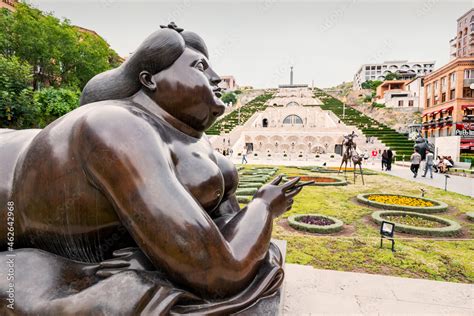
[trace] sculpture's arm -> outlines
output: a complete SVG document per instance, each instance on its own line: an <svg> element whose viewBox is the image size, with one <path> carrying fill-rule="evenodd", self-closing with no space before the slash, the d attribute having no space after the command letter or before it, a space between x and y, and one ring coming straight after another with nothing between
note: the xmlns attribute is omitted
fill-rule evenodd
<svg viewBox="0 0 474 316"><path fill-rule="evenodd" d="M292 197L298 193L300 188L292 190L295 181L284 186L268 185L259 191L256 198L230 221L222 232L218 228L207 214L177 179L172 166L172 159L163 139L166 132L159 133L144 120L121 109L109 109L104 105L99 113L93 114L86 118L77 129L74 138L77 143L77 154L90 181L111 201L122 222L138 245L156 267L166 271L171 280L182 284L205 297L216 296L226 296L237 292L247 285L254 276L268 249L271 234L273 218L279 215L291 207Z"/></svg>

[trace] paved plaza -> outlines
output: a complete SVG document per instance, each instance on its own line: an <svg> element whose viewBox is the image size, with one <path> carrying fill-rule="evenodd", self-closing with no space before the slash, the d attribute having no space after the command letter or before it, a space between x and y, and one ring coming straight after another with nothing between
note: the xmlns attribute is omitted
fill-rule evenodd
<svg viewBox="0 0 474 316"><path fill-rule="evenodd" d="M468 284L444 282L357 273L315 269L309 266L286 264L285 269L286 279L283 315L459 315L474 315L474 285Z"/></svg>

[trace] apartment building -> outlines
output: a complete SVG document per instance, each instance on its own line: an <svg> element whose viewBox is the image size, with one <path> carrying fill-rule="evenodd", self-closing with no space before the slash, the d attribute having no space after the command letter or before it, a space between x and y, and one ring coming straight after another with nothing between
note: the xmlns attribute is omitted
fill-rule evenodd
<svg viewBox="0 0 474 316"><path fill-rule="evenodd" d="M450 55L451 59L459 57L470 57L474 56L474 8L472 8L457 20L457 33L455 37L450 40Z"/></svg>
<svg viewBox="0 0 474 316"><path fill-rule="evenodd" d="M385 80L385 76L390 73L397 73L400 80L410 80L422 75L430 73L434 70L435 61L414 62L410 62L406 60L400 61L386 61L382 63L374 64L363 64L356 73L353 80L353 90L358 90L362 89L362 83L369 80Z"/></svg>
<svg viewBox="0 0 474 316"><path fill-rule="evenodd" d="M426 76L424 80L424 107L422 121L422 131L424 135L436 144L436 138L446 138L445 145L450 147L457 146L458 151L463 151L474 152L474 57L466 57L462 58L457 58L453 60L439 69Z"/></svg>
<svg viewBox="0 0 474 316"><path fill-rule="evenodd" d="M5 8L11 11L15 11L15 7L18 2L17 0L0 0L0 9Z"/></svg>

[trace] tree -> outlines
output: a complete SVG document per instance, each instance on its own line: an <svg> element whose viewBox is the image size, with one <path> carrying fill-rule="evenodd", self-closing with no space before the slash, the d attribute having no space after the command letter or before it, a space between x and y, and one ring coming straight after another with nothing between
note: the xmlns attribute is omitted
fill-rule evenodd
<svg viewBox="0 0 474 316"><path fill-rule="evenodd" d="M398 80L399 78L399 74L397 73L389 73L385 76L385 80Z"/></svg>
<svg viewBox="0 0 474 316"><path fill-rule="evenodd" d="M34 97L35 104L39 112L38 118L37 120L40 127L44 127L56 119L64 115L78 107L79 105L80 92L77 90L73 90L61 88L56 88L48 87L35 92Z"/></svg>
<svg viewBox="0 0 474 316"><path fill-rule="evenodd" d="M37 110L34 105L33 98L33 92L31 88L32 75L31 72L31 67L32 66L16 57L7 57L0 55L0 127L13 128L22 128L35 127L35 121L37 114Z"/></svg>
<svg viewBox="0 0 474 316"><path fill-rule="evenodd" d="M237 102L237 98L235 94L232 92L227 92L229 93L224 93L221 98L222 101L227 104L231 103L234 104Z"/></svg>
<svg viewBox="0 0 474 316"><path fill-rule="evenodd" d="M15 55L30 64L33 70L33 85L36 90L46 86L83 88L87 81L95 75L118 65L119 57L102 38L93 32L70 25L68 20L59 20L51 14L40 11L25 4L18 3L16 11L12 14L1 12L0 17L0 28L7 30L0 35L0 54L7 56Z"/></svg>
<svg viewBox="0 0 474 316"><path fill-rule="evenodd" d="M377 80L371 81L373 80L369 80L362 83L361 86L364 89L370 89L375 91L378 86L383 83L383 81Z"/></svg>

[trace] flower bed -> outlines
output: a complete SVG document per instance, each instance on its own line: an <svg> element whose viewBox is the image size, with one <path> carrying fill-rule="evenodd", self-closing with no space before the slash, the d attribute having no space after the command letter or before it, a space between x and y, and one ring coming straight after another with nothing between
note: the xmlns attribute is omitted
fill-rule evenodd
<svg viewBox="0 0 474 316"><path fill-rule="evenodd" d="M383 194L369 193L367 194L360 194L357 196L357 200L362 203L372 206L385 209L400 210L411 211L423 213L433 213L446 211L448 207L447 203L426 198L393 194Z"/></svg>
<svg viewBox="0 0 474 316"><path fill-rule="evenodd" d="M347 185L347 181L332 177L309 176L301 176L300 182L301 181L315 181L314 186L342 186Z"/></svg>
<svg viewBox="0 0 474 316"><path fill-rule="evenodd" d="M377 211L372 214L372 218L376 223L381 224L382 221L387 221L390 217L395 224L395 231L411 234L432 236L443 237L457 235L461 229L460 223L440 217L421 213L410 212L391 210L386 211ZM430 225L435 227L426 227L428 222L435 222ZM404 219L401 217L408 217ZM419 220L415 220L417 217ZM421 226L414 226L419 225Z"/></svg>
<svg viewBox="0 0 474 316"><path fill-rule="evenodd" d="M474 212L470 212L466 213L466 215L468 219L468 220L473 221L474 221Z"/></svg>
<svg viewBox="0 0 474 316"><path fill-rule="evenodd" d="M342 230L343 226L343 222L338 219L326 215L318 214L299 214L288 217L288 222L291 227L297 230L305 231L314 233L327 234L338 232Z"/></svg>

